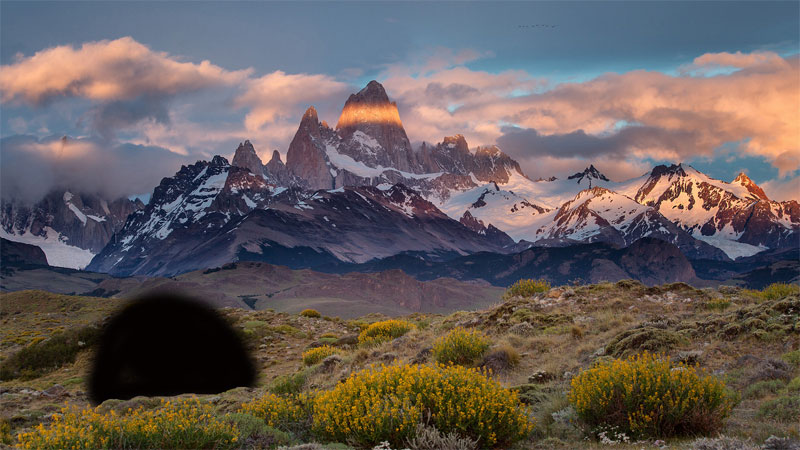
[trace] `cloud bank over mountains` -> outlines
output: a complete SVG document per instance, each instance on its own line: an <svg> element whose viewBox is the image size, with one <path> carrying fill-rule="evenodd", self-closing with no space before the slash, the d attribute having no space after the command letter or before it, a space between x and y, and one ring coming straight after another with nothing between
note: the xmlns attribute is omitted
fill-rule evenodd
<svg viewBox="0 0 800 450"><path fill-rule="evenodd" d="M712 156L719 146L735 144L737 156L761 158L776 169L780 177L765 184L776 192L788 192L800 168L800 58L766 51L702 54L670 73L642 70L604 74L585 81L556 83L521 70L485 71L469 68L472 62L491 59L493 54L470 49L438 49L378 68L377 76L397 105L411 142L440 142L444 136L462 133L472 146L496 143L516 159L532 177L564 173L596 163L611 177L619 179L639 175L655 161L683 161ZM74 181L114 195L140 194L151 189L162 176L174 173L175 165L217 154L233 153L234 143L249 138L266 160L275 148L284 153L306 107L316 105L321 118L333 123L345 99L363 83L327 74L270 72L259 76L253 69L229 70L210 61L190 62L188 58L152 49L130 37L123 38L47 48L2 66L0 73L0 98L6 119L2 133L3 195L31 191L26 183L39 177L44 185ZM107 181L86 180L101 162L109 167ZM128 177L124 167L145 168L146 176ZM67 152L58 149L63 134L83 137L67 140ZM46 169L27 173L25 166L36 162ZM83 154L84 165L74 162L72 154Z"/></svg>

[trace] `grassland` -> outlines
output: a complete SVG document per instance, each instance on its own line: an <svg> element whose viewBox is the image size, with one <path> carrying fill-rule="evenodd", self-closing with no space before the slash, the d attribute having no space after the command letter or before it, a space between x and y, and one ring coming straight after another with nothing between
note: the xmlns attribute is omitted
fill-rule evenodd
<svg viewBox="0 0 800 450"><path fill-rule="evenodd" d="M416 326L405 335L373 346L359 346L357 336L368 324L388 318L374 313L354 320L232 308L219 310L242 334L261 368L258 386L199 398L212 406L215 415L235 414L243 403L267 393L310 393L329 389L372 365L409 363L434 364L431 350L436 339L457 327L479 330L492 344L487 354L510 353L512 358L487 357L475 364L493 368L493 377L505 386L515 388L535 419L534 431L512 448L601 448L616 440L602 437L576 420L567 400L570 378L596 363L647 351L668 355L674 360L695 364L723 380L737 395L738 400L720 433L748 448L756 448L772 436L800 439L800 301L796 291L753 291L729 288L699 290L682 283L649 287L634 281L577 286L559 286L527 297L513 296L485 310L456 312L448 315L418 314L402 317ZM5 363L23 349L59 333L103 323L120 305L120 300L60 295L35 290L0 295L0 355ZM47 424L65 403L79 407L88 406L84 385L92 356L92 346L80 350L73 361L60 364L35 377L18 377L0 382L0 413L7 445L13 442L17 433L28 431L40 423ZM298 430L272 441L240 439L243 449L295 444L315 438ZM101 408L123 411L130 407L156 408L162 399L135 398L127 401L109 400ZM310 367L303 363L303 351L324 345L339 349L338 354ZM664 441L671 448L724 448L719 440L707 447L693 435ZM636 443L616 443L618 448L640 448L654 445L655 438Z"/></svg>

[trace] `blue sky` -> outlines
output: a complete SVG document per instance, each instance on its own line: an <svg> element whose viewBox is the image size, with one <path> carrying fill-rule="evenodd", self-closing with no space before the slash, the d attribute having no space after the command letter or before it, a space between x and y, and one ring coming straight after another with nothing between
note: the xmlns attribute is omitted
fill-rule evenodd
<svg viewBox="0 0 800 450"><path fill-rule="evenodd" d="M0 3L0 61L6 74L0 124L5 154L12 135L30 135L39 140L65 135L103 147L161 150L158 176L168 176L177 164L217 154L230 155L238 142L249 137L264 158L275 148L284 153L304 109L314 103L323 118L333 123L347 95L376 78L398 104L411 141L440 141L446 134L465 133L471 146L512 141L517 147L507 149L532 176L569 173L591 162L617 179L638 174L655 163L686 161L718 178L730 180L741 170L783 194L796 186L799 159L796 128L779 118L800 105L796 81L800 7L798 2L423 2L5 2ZM84 45L124 39L124 51L145 50L140 59L132 58L125 71L153 68L162 79L175 76L171 62L186 63L177 84L166 87L159 82L108 93L96 87L119 66L87 59ZM87 68L69 83L38 91L17 81L35 70L53 71L48 79L68 76L74 66ZM65 47L75 51L64 58L48 52L46 61L34 61L35 53ZM780 106L765 105L764 94L786 98ZM715 102L720 95L730 95L734 109ZM530 132L506 137L509 124ZM74 86L95 83L95 90L80 90ZM606 109L593 97L610 99ZM204 60L214 68L210 72L200 66ZM433 99L431 86L442 94ZM716 86L734 86L719 93ZM584 142L579 130L592 139Z"/></svg>

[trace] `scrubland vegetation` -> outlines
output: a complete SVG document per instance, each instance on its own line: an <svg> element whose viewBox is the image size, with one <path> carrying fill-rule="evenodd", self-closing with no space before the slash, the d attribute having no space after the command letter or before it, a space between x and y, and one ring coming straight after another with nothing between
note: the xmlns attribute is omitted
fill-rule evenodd
<svg viewBox="0 0 800 450"><path fill-rule="evenodd" d="M3 330L0 406L0 443L27 448L287 448L305 443L305 449L327 448L460 449L487 448L632 448L660 447L698 449L794 448L800 439L800 301L797 285L772 285L760 291L725 287L699 290L682 283L648 287L634 281L553 287L542 281L522 280L509 289L502 303L483 311L461 311L446 316L417 314L395 319L373 314L350 322L306 312L295 315L268 311L222 310L256 356L262 375L258 386L207 396L185 395L167 399L108 400L94 409L88 405L83 385L91 359L92 331L115 307L106 301L51 295L55 310L49 311L41 293L3 294L2 326ZM36 299L36 310L26 304L26 296ZM60 357L54 349L72 349Z"/></svg>

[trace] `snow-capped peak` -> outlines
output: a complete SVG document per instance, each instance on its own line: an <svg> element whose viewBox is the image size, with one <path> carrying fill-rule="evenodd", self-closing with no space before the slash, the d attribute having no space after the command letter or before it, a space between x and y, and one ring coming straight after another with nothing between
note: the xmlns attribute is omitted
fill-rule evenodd
<svg viewBox="0 0 800 450"><path fill-rule="evenodd" d="M733 181L730 185L739 185L744 187L749 192L751 196L755 199L769 200L769 199L764 191L744 173L740 173Z"/></svg>

